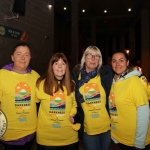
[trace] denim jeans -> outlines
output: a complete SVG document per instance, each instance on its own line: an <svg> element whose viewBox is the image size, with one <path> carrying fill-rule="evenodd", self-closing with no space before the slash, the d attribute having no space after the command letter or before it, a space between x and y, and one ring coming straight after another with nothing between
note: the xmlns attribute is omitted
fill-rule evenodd
<svg viewBox="0 0 150 150"><path fill-rule="evenodd" d="M85 146L86 150L108 150L111 142L110 130L108 131L100 134L94 135L89 135L85 132L84 131L83 142Z"/></svg>

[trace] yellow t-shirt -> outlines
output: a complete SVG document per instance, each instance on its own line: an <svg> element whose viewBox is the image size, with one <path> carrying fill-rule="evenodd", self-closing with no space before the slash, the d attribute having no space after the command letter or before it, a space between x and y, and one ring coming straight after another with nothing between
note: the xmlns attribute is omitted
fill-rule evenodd
<svg viewBox="0 0 150 150"><path fill-rule="evenodd" d="M104 90L101 84L100 76L96 76L95 78L91 79L86 83L82 86L81 86L79 90L82 94L85 102L84 101L81 105L83 109L84 113L84 129L87 134L92 135L103 133L103 132L107 132L110 128L110 119L108 113L106 109L106 95Z"/></svg>
<svg viewBox="0 0 150 150"><path fill-rule="evenodd" d="M6 69L1 69L0 72L0 95L1 109L5 114L7 119L8 125L7 129L5 133L1 139L5 141L10 141L19 139L35 132L36 130L37 116L35 98L35 93L36 81L39 76L33 69L31 73L25 74L19 74L12 71L4 70Z"/></svg>
<svg viewBox="0 0 150 150"><path fill-rule="evenodd" d="M137 76L133 76L133 77L128 78L118 82L113 83L112 85L110 94L109 99L109 103L111 119L111 136L119 142L129 146L134 146L135 136L136 131L137 107L147 104L148 104L148 97L146 91L143 87L142 83L141 82ZM150 127L147 135L146 144L150 143Z"/></svg>
<svg viewBox="0 0 150 150"><path fill-rule="evenodd" d="M77 104L76 103L74 92L70 94L72 95L67 96L67 92L65 87L63 87L64 91L60 90L53 94L53 96L46 94L43 90L43 86L44 82L43 80L40 84L39 89L37 87L36 92L37 98L39 99L40 105L38 116L37 131L37 143L42 145L49 146L59 146L68 145L74 143L78 141L78 132L76 131L79 126L79 124L74 125L70 123L69 119L69 115L70 116L77 112L76 111Z"/></svg>

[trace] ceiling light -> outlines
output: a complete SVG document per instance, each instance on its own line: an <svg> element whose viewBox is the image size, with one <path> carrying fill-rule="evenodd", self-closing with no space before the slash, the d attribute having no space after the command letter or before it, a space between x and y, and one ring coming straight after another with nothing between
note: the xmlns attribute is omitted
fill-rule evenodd
<svg viewBox="0 0 150 150"><path fill-rule="evenodd" d="M48 7L51 8L53 6L49 4Z"/></svg>
<svg viewBox="0 0 150 150"><path fill-rule="evenodd" d="M125 50L125 51L129 56L130 51L131 50Z"/></svg>
<svg viewBox="0 0 150 150"><path fill-rule="evenodd" d="M64 11L65 10L68 8L64 7Z"/></svg>
<svg viewBox="0 0 150 150"><path fill-rule="evenodd" d="M107 10L104 10L104 13L107 13Z"/></svg>
<svg viewBox="0 0 150 150"><path fill-rule="evenodd" d="M128 8L128 11L131 11L131 8Z"/></svg>
<svg viewBox="0 0 150 150"><path fill-rule="evenodd" d="M83 12L85 12L84 8L82 11Z"/></svg>

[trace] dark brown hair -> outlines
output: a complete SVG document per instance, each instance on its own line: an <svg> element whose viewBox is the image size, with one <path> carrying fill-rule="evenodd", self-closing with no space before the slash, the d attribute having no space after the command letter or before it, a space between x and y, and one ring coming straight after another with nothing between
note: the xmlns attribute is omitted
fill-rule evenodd
<svg viewBox="0 0 150 150"><path fill-rule="evenodd" d="M29 51L30 49L30 54L31 52L30 46L26 43L20 43L16 44L13 48L13 49L11 53L12 56L16 50L19 46L24 46L28 47Z"/></svg>
<svg viewBox="0 0 150 150"><path fill-rule="evenodd" d="M125 51L121 50L116 50L112 55L111 60L113 56L113 55L119 53L123 54L125 57L127 62L128 61L129 61L129 65L127 67L126 73L128 73L134 70L130 63L129 57L127 53Z"/></svg>
<svg viewBox="0 0 150 150"><path fill-rule="evenodd" d="M54 54L50 60L48 68L45 74L46 75L41 76L37 81L37 85L36 83L37 88L39 88L39 85L42 80L46 80L44 82L44 92L50 95L53 95L53 92L57 92L60 88L63 92L64 91L63 86L65 86L67 91L67 95L69 95L74 91L75 87L74 82L71 80L70 75L69 67L68 62L66 56L62 53L58 53ZM59 84L58 81L55 77L53 71L53 64L59 60L61 58L66 64L66 70L65 74L63 78L60 82ZM52 90L55 89L55 91Z"/></svg>

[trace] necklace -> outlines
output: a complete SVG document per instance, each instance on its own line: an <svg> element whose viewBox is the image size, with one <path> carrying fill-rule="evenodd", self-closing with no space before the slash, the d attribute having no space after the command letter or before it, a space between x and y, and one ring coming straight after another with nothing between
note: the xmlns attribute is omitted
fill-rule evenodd
<svg viewBox="0 0 150 150"><path fill-rule="evenodd" d="M13 67L13 71L19 74L26 74L28 72L26 71L21 71L15 70Z"/></svg>

